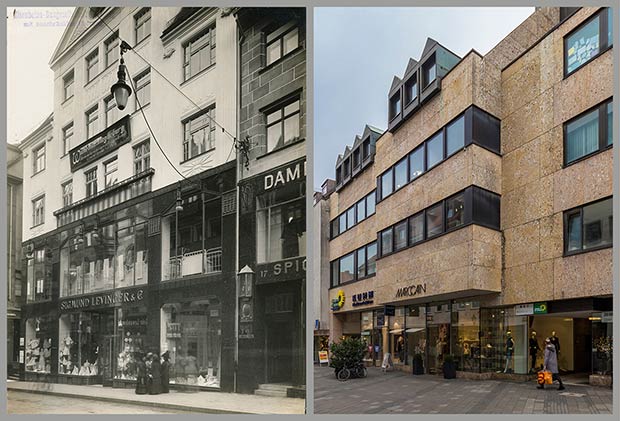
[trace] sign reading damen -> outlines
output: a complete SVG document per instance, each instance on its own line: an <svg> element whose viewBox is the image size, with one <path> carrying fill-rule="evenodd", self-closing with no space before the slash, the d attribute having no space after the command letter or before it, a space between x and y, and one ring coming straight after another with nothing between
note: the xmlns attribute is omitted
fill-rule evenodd
<svg viewBox="0 0 620 421"><path fill-rule="evenodd" d="M61 300L59 305L61 312L66 311L86 309L90 309L98 307L108 306L118 304L124 304L142 301L145 297L145 293L144 288L134 288L130 289L120 290L97 294L72 298Z"/></svg>
<svg viewBox="0 0 620 421"><path fill-rule="evenodd" d="M408 286L399 288L396 293L396 298L400 298L410 296L414 296L419 295L423 293L426 293L426 285L425 283L423 284L412 285Z"/></svg>
<svg viewBox="0 0 620 421"><path fill-rule="evenodd" d="M120 146L130 141L130 137L129 114L102 132L84 142L80 145L74 148L69 152L70 156L71 171L73 172L88 165L93 162L116 149Z"/></svg>
<svg viewBox="0 0 620 421"><path fill-rule="evenodd" d="M306 172L306 160L301 161L297 161L280 168L275 169L264 175L261 187L263 191L268 191L274 189L283 187L292 182L301 182L305 180Z"/></svg>

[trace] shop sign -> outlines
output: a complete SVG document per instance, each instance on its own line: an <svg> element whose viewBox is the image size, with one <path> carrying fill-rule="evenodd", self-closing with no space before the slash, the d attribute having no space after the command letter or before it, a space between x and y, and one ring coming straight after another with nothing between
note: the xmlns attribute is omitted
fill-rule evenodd
<svg viewBox="0 0 620 421"><path fill-rule="evenodd" d="M415 296L421 294L426 293L426 283L422 284L416 284L403 287L399 288L396 293L395 297L398 298Z"/></svg>
<svg viewBox="0 0 620 421"><path fill-rule="evenodd" d="M353 294L351 298L352 302L352 306L359 306L363 305L372 304L374 301L374 291L369 291L361 293Z"/></svg>
<svg viewBox="0 0 620 421"><path fill-rule="evenodd" d="M377 327L383 327L385 324L385 316L382 312L378 312L377 317Z"/></svg>
<svg viewBox="0 0 620 421"><path fill-rule="evenodd" d="M533 313L536 314L547 314L548 309L547 308L547 302L541 302L539 303L535 303L533 306Z"/></svg>
<svg viewBox="0 0 620 421"><path fill-rule="evenodd" d="M281 261L257 265L257 284L262 284L287 281L298 279L305 277L306 267L306 259L304 256Z"/></svg>
<svg viewBox="0 0 620 421"><path fill-rule="evenodd" d="M384 315L389 316L395 316L395 306L391 305L384 305Z"/></svg>
<svg viewBox="0 0 620 421"><path fill-rule="evenodd" d="M325 363L329 363L328 352L326 351L318 351L319 357L319 362L320 364Z"/></svg>
<svg viewBox="0 0 620 421"><path fill-rule="evenodd" d="M343 290L339 290L336 298L332 299L331 304L331 310L333 311L337 311L341 309L344 305L345 301L345 294Z"/></svg>
<svg viewBox="0 0 620 421"><path fill-rule="evenodd" d="M602 312L601 315L601 322L604 323L612 323L613 321L613 312L609 311L611 312Z"/></svg>
<svg viewBox="0 0 620 421"><path fill-rule="evenodd" d="M170 339L177 338L181 338L182 336L181 331L182 333L181 324L179 323L168 322L167 324L166 322L166 337Z"/></svg>
<svg viewBox="0 0 620 421"><path fill-rule="evenodd" d="M142 301L145 296L145 292L143 288L135 288L129 289L108 292L104 293L78 297L61 300L59 306L61 312L66 311L88 309L120 304L136 303Z"/></svg>
<svg viewBox="0 0 620 421"><path fill-rule="evenodd" d="M20 363L24 363L24 350L20 350L19 353L19 361Z"/></svg>
<svg viewBox="0 0 620 421"><path fill-rule="evenodd" d="M122 145L130 141L130 135L129 116L126 116L98 135L89 139L80 145L74 148L69 152L70 156L71 172L86 166L116 149Z"/></svg>
<svg viewBox="0 0 620 421"><path fill-rule="evenodd" d="M515 315L518 316L523 316L530 315L534 314L534 304L522 304L518 305L515 305Z"/></svg>
<svg viewBox="0 0 620 421"><path fill-rule="evenodd" d="M296 162L275 170L267 174L263 178L263 182L262 186L264 191L268 191L272 189L282 187L289 183L300 181L306 177L306 164L305 160Z"/></svg>

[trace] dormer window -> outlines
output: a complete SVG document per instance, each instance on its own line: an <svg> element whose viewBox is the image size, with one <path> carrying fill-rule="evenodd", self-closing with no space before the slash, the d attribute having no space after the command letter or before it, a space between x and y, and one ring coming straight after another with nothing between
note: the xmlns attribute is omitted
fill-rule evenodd
<svg viewBox="0 0 620 421"><path fill-rule="evenodd" d="M340 184L342 181L342 169L341 167L337 167L336 170L336 180L337 184Z"/></svg>
<svg viewBox="0 0 620 421"><path fill-rule="evenodd" d="M401 109L400 92L398 92L390 98L390 102L389 119L391 120L401 113Z"/></svg>
<svg viewBox="0 0 620 421"><path fill-rule="evenodd" d="M360 158L360 148L357 148L353 153L353 168L357 168L361 163Z"/></svg>
<svg viewBox="0 0 620 421"><path fill-rule="evenodd" d="M436 66L435 55L433 54L423 65L423 87L425 88L433 82L436 78Z"/></svg>
<svg viewBox="0 0 620 421"><path fill-rule="evenodd" d="M363 160L364 160L369 157L370 153L370 139L366 139L363 143L362 148L362 154Z"/></svg>
<svg viewBox="0 0 620 421"><path fill-rule="evenodd" d="M416 99L417 97L417 92L418 88L416 75L415 74L406 82L405 87L405 103L407 104Z"/></svg>
<svg viewBox="0 0 620 421"><path fill-rule="evenodd" d="M344 165L344 178L345 178L349 177L351 172L350 169L350 164L351 162L349 158L347 158L344 162L343 167Z"/></svg>

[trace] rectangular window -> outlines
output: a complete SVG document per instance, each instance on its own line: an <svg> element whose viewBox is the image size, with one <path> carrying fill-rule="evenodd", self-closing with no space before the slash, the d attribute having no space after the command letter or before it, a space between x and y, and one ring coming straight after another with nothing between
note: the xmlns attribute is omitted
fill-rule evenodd
<svg viewBox="0 0 620 421"><path fill-rule="evenodd" d="M408 238L407 233L407 220L399 223L394 226L394 251L400 250L406 247Z"/></svg>
<svg viewBox="0 0 620 421"><path fill-rule="evenodd" d="M71 142L73 135L73 122L71 122L62 130L63 146L62 144L63 150L63 156L67 155L69 152L71 148Z"/></svg>
<svg viewBox="0 0 620 421"><path fill-rule="evenodd" d="M446 200L446 229L450 229L464 224L465 220L465 197L463 193Z"/></svg>
<svg viewBox="0 0 620 421"><path fill-rule="evenodd" d="M95 106L86 112L86 137L87 139L91 137L97 133L98 127L97 121L98 119L98 106Z"/></svg>
<svg viewBox="0 0 620 421"><path fill-rule="evenodd" d="M337 219L335 219L331 221L331 237L332 239L336 237L340 234L338 222L340 221Z"/></svg>
<svg viewBox="0 0 620 421"><path fill-rule="evenodd" d="M342 233L346 231L347 227L346 221L347 217L346 213L344 213L339 216L339 232Z"/></svg>
<svg viewBox="0 0 620 421"><path fill-rule="evenodd" d="M439 234L443 233L443 202L442 202L426 210L426 226L427 238L430 238Z"/></svg>
<svg viewBox="0 0 620 421"><path fill-rule="evenodd" d="M358 222L360 222L366 218L366 212L365 199L361 199L356 205L357 213L357 218Z"/></svg>
<svg viewBox="0 0 620 421"><path fill-rule="evenodd" d="M64 207L68 206L72 204L72 180L65 183L61 186L62 190L62 194L63 206Z"/></svg>
<svg viewBox="0 0 620 421"><path fill-rule="evenodd" d="M74 95L74 72L72 69L63 79L64 96L64 100L66 100L70 98Z"/></svg>
<svg viewBox="0 0 620 421"><path fill-rule="evenodd" d="M393 191L393 170L391 169L384 173L381 177L381 198L383 199L389 196Z"/></svg>
<svg viewBox="0 0 620 421"><path fill-rule="evenodd" d="M105 189L117 183L118 181L118 173L117 175L118 167L118 161L116 157L109 161L104 164L105 180Z"/></svg>
<svg viewBox="0 0 620 421"><path fill-rule="evenodd" d="M421 212L409 218L409 244L414 244L423 240L424 238L424 212Z"/></svg>
<svg viewBox="0 0 620 421"><path fill-rule="evenodd" d="M86 197L90 197L95 195L96 193L97 195L97 169L96 167L86 172L85 171L86 187Z"/></svg>
<svg viewBox="0 0 620 421"><path fill-rule="evenodd" d="M367 275L369 276L376 273L376 264L377 248L377 244L378 243L374 242L370 244L369 244L366 249L367 263Z"/></svg>
<svg viewBox="0 0 620 421"><path fill-rule="evenodd" d="M185 44L184 49L184 80L187 80L214 64L215 64L215 49L216 45L215 40L216 27L212 27L207 30Z"/></svg>
<svg viewBox="0 0 620 421"><path fill-rule="evenodd" d="M266 115L267 127L267 152L273 151L293 143L300 139L300 100L297 99L292 102L279 108L270 110ZM345 169L345 178L347 175L347 169Z"/></svg>
<svg viewBox="0 0 620 421"><path fill-rule="evenodd" d="M436 165L443 160L444 153L443 146L443 132L441 131L438 133L426 143L427 155L427 168L429 169Z"/></svg>
<svg viewBox="0 0 620 421"><path fill-rule="evenodd" d="M386 255L392 252L393 250L393 236L392 227L389 228L381 232L380 236L381 240L381 256Z"/></svg>
<svg viewBox="0 0 620 421"><path fill-rule="evenodd" d="M106 127L110 127L112 124L118 120L118 111L115 100L114 96L110 96L104 100L105 110L105 121Z"/></svg>
<svg viewBox="0 0 620 421"><path fill-rule="evenodd" d="M611 146L613 142L612 137L613 123L612 101L604 103L589 111L571 120L564 124L564 129L565 165L568 165L582 158Z"/></svg>
<svg viewBox="0 0 620 421"><path fill-rule="evenodd" d="M144 8L134 17L135 23L135 34L136 44L140 43L143 40L149 36L151 32L151 12L150 8Z"/></svg>
<svg viewBox="0 0 620 421"><path fill-rule="evenodd" d="M446 156L449 156L456 152L464 147L465 128L464 125L464 116L461 116L454 122L447 126L446 133L446 149Z"/></svg>
<svg viewBox="0 0 620 421"><path fill-rule="evenodd" d="M348 157L344 162L343 167L344 173L344 177L345 179L349 177L351 173L350 168L350 160Z"/></svg>
<svg viewBox="0 0 620 421"><path fill-rule="evenodd" d="M191 118L183 123L184 127L184 160L188 160L208 151L215 147L215 124L212 123L215 118L215 105L202 112L198 115Z"/></svg>
<svg viewBox="0 0 620 421"><path fill-rule="evenodd" d="M44 170L46 165L46 147L44 142L42 145L33 150L33 175L38 173Z"/></svg>
<svg viewBox="0 0 620 421"><path fill-rule="evenodd" d="M355 272L355 258L354 253L350 253L349 255L345 256L340 259L340 270L339 279L341 284L344 283L349 282L354 280Z"/></svg>
<svg viewBox="0 0 620 421"><path fill-rule="evenodd" d="M425 88L436 79L436 68L435 57L433 54L423 65L423 87Z"/></svg>
<svg viewBox="0 0 620 421"><path fill-rule="evenodd" d="M376 195L374 190L373 192L369 194L366 198L367 214L367 216L371 216L375 213Z"/></svg>
<svg viewBox="0 0 620 421"><path fill-rule="evenodd" d="M613 44L613 26L611 8L602 10L564 38L564 74L567 76L593 59L602 51Z"/></svg>
<svg viewBox="0 0 620 421"><path fill-rule="evenodd" d="M331 287L335 287L340 284L339 277L339 259L338 259L331 262Z"/></svg>
<svg viewBox="0 0 620 421"><path fill-rule="evenodd" d="M134 83L136 91L135 95L136 99L136 110L141 106L143 107L150 103L150 67L148 70L135 78Z"/></svg>
<svg viewBox="0 0 620 421"><path fill-rule="evenodd" d="M407 159L406 157L399 162L395 165L394 170L395 186L394 191L398 190L404 186L408 182Z"/></svg>
<svg viewBox="0 0 620 421"><path fill-rule="evenodd" d="M107 67L114 63L115 61L119 59L120 55L120 44L119 37L117 32L105 41L106 56L105 66Z"/></svg>
<svg viewBox="0 0 620 421"><path fill-rule="evenodd" d="M342 169L341 167L337 167L336 170L336 180L337 184L341 184L342 180Z"/></svg>
<svg viewBox="0 0 620 421"><path fill-rule="evenodd" d="M267 192L257 197L257 263L273 262L306 255L306 223L305 200L300 194L298 189L291 189L286 192Z"/></svg>
<svg viewBox="0 0 620 421"><path fill-rule="evenodd" d="M347 229L349 229L353 227L356 223L355 218L355 208L354 206L349 209L348 209L346 213L347 215Z"/></svg>
<svg viewBox="0 0 620 421"><path fill-rule="evenodd" d="M366 250L364 247L357 250L357 279L360 279L366 276Z"/></svg>
<svg viewBox="0 0 620 421"><path fill-rule="evenodd" d="M612 197L589 204L579 208L565 212L565 252L568 254L583 251L603 248L612 246L613 236L613 220Z"/></svg>
<svg viewBox="0 0 620 421"><path fill-rule="evenodd" d="M98 53L98 49L97 48L86 57L86 68L87 82L93 80L98 73L98 64L99 60Z"/></svg>
<svg viewBox="0 0 620 421"><path fill-rule="evenodd" d="M417 98L417 76L414 74L407 82L405 86L405 103L408 104L412 101Z"/></svg>
<svg viewBox="0 0 620 421"><path fill-rule="evenodd" d="M361 163L360 156L360 148L357 148L357 149L353 151L353 167L355 168L359 167Z"/></svg>
<svg viewBox="0 0 620 421"><path fill-rule="evenodd" d="M425 144L422 144L417 148L409 155L410 175L410 180L413 180L422 174L425 170L424 166L424 162Z"/></svg>
<svg viewBox="0 0 620 421"><path fill-rule="evenodd" d="M270 39L267 44L266 51L266 56L267 58L266 65L270 65L294 50L299 46L299 31L297 27L294 28L273 39Z"/></svg>
<svg viewBox="0 0 620 421"><path fill-rule="evenodd" d="M32 201L33 217L33 226L37 226L44 223L45 211L45 197L44 195Z"/></svg>
<svg viewBox="0 0 620 421"><path fill-rule="evenodd" d="M133 148L134 156L134 175L141 173L145 171L150 168L150 140L146 140Z"/></svg>
<svg viewBox="0 0 620 421"><path fill-rule="evenodd" d="M371 140L367 139L363 142L362 151L362 155L364 161L370 154L370 141Z"/></svg>
<svg viewBox="0 0 620 421"><path fill-rule="evenodd" d="M389 119L391 120L397 116L401 113L401 108L400 91L390 98L389 103L390 107L389 108Z"/></svg>

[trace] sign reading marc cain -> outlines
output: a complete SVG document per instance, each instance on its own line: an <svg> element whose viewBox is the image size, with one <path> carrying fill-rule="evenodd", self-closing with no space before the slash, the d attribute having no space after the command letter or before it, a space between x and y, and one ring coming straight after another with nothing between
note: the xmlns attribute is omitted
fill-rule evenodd
<svg viewBox="0 0 620 421"><path fill-rule="evenodd" d="M395 295L396 298L408 297L420 295L426 292L426 283L422 284L416 284L398 288L398 289Z"/></svg>
<svg viewBox="0 0 620 421"><path fill-rule="evenodd" d="M74 310L89 309L117 304L123 304L139 302L143 300L145 296L145 292L143 288L136 288L132 289L112 291L104 293L65 299L60 301L60 311L69 311Z"/></svg>
<svg viewBox="0 0 620 421"><path fill-rule="evenodd" d="M129 114L96 136L89 139L85 142L71 150L70 155L71 171L73 172L88 165L93 162L116 149L120 146L130 141L130 137Z"/></svg>

